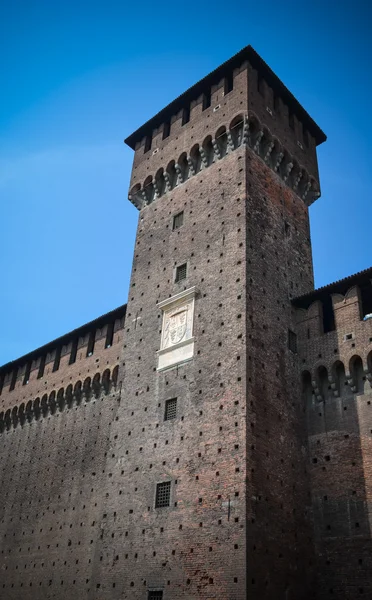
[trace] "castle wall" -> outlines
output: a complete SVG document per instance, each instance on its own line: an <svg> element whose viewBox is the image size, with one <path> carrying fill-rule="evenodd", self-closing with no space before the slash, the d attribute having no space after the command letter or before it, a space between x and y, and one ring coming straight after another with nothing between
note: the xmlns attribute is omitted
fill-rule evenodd
<svg viewBox="0 0 372 600"><path fill-rule="evenodd" d="M0 524L1 554L0 597L5 600L37 599L93 598L98 591L93 587L93 576L100 558L97 552L99 539L104 526L106 462L110 428L117 406L116 388L112 386L107 396L101 391L97 397L90 393L53 414L43 415L0 433L1 466L0 506L2 507Z"/></svg>
<svg viewBox="0 0 372 600"><path fill-rule="evenodd" d="M326 294L307 309L297 309L299 352L303 374L303 400L307 418L310 472L319 580L318 587L319 598L343 598L370 597L372 593L370 573L372 567L371 544L372 454L372 415L371 411L372 391L371 385L372 377L372 320L362 321L363 312L359 290L358 286L349 289L345 294L327 294L332 303L334 315L334 328L324 334L323 308Z"/></svg>
<svg viewBox="0 0 372 600"><path fill-rule="evenodd" d="M313 598L313 564L310 488L307 481L306 436L306 424L299 399L298 358L294 348L289 349L289 330L294 329L289 298L307 292L313 288L313 279L307 206L255 153L248 149L246 166L247 189L247 259L246 263L247 293L247 402L248 408L247 427L248 492L247 539L248 598Z"/></svg>

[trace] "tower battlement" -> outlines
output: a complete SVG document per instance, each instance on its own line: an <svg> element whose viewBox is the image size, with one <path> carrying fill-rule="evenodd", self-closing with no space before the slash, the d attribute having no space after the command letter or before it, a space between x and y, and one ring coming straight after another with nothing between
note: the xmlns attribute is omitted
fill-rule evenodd
<svg viewBox="0 0 372 600"><path fill-rule="evenodd" d="M320 194L316 152L316 146L326 140L325 135L274 73L251 47L247 47L185 92L131 135L125 141L135 152L130 187L129 199L140 209L184 182L241 145L249 145L259 155L310 205Z"/></svg>

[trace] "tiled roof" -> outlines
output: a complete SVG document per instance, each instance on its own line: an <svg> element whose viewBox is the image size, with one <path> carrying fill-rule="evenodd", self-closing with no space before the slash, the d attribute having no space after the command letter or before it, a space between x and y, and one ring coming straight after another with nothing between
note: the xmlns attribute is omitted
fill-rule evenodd
<svg viewBox="0 0 372 600"><path fill-rule="evenodd" d="M91 330L100 328L107 323L125 316L127 304L120 306L113 310L87 323L40 347L20 357L1 366L0 371L7 372L13 369L14 367L25 364L27 362L47 353L57 347L66 344L73 338L79 337L83 336Z"/></svg>
<svg viewBox="0 0 372 600"><path fill-rule="evenodd" d="M372 266L366 269L321 287L292 300L292 304L298 307L307 308L310 304L316 300L319 300L326 295L336 293L345 294L347 290L356 285L362 285L370 282L372 278Z"/></svg>
<svg viewBox="0 0 372 600"><path fill-rule="evenodd" d="M211 86L217 83L235 68L239 68L245 61L249 61L252 66L260 72L267 82L298 117L304 124L311 134L315 137L317 144L320 144L326 140L325 134L314 121L288 89L253 48L252 46L248 45L191 87L169 104L124 140L126 144L134 150L136 143L142 139L147 135L151 135L154 129L158 128L161 124L168 121L172 116L176 114L186 105L197 98L203 93L209 90Z"/></svg>

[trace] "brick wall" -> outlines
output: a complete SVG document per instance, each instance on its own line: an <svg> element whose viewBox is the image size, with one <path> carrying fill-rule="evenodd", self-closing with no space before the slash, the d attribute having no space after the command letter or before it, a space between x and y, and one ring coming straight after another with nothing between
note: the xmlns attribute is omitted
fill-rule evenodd
<svg viewBox="0 0 372 600"><path fill-rule="evenodd" d="M325 292L306 309L297 309L299 348L303 374L303 400L307 418L309 453L309 467L311 479L316 547L318 558L318 597L322 599L334 598L351 599L362 597L368 598L372 596L371 571L371 537L370 508L372 488L372 387L372 320L361 321L363 314L359 288L357 284L344 293ZM323 307L330 304L334 307L334 328L324 334Z"/></svg>

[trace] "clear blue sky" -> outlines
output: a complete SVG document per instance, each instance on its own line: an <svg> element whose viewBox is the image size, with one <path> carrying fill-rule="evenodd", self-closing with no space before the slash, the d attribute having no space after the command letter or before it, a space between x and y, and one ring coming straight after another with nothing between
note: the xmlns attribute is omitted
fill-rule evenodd
<svg viewBox="0 0 372 600"><path fill-rule="evenodd" d="M160 0L87 2L80 0L14 0L1 3L0 14L0 267L0 364L5 363L126 302L138 211L126 200L133 151L123 145L124 138L179 94L247 44L252 44L328 135L328 140L319 150L322 197L310 210L316 281L317 287L372 265L371 236L372 211L371 176L372 99L371 69L372 45L369 36L372 19L371 2L323 0L293 1L224 1L181 3Z"/></svg>

